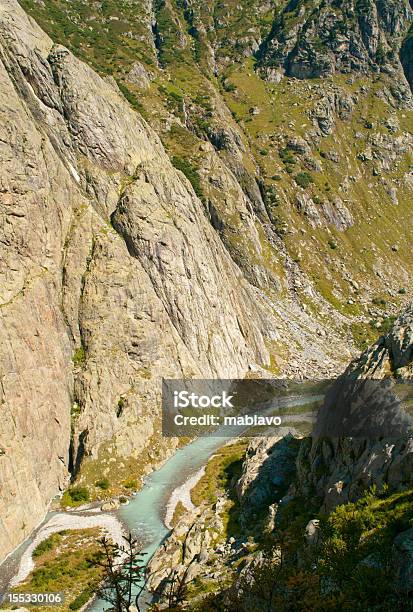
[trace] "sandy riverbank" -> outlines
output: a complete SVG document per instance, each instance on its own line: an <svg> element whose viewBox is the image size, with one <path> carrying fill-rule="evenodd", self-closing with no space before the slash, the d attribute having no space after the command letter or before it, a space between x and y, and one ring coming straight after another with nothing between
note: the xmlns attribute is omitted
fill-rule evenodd
<svg viewBox="0 0 413 612"><path fill-rule="evenodd" d="M171 528L171 524L176 507L179 502L189 511L193 509L194 505L192 502L190 492L194 488L205 472L205 466L199 470L184 483L173 491L170 497L167 505L165 518L164 520L166 527Z"/></svg>
<svg viewBox="0 0 413 612"><path fill-rule="evenodd" d="M114 515L101 513L91 514L90 515L72 513L59 513L52 516L49 521L42 526L36 534L33 540L24 552L20 560L19 567L17 572L11 581L11 586L15 586L23 581L30 573L34 568L34 564L32 556L33 552L38 545L52 534L63 530L72 529L84 529L98 527L104 529L114 542L122 544L124 531L121 523Z"/></svg>

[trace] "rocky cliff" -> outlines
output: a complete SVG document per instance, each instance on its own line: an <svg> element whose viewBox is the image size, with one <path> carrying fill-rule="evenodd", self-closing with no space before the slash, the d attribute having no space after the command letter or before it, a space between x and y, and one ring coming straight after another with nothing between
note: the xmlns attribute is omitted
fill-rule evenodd
<svg viewBox="0 0 413 612"><path fill-rule="evenodd" d="M157 135L124 98L113 79L104 79L62 47L55 44L13 0L6 0L0 7L1 83L1 297L1 385L2 425L0 433L0 553L3 557L27 535L44 514L51 498L67 486L69 470L75 475L83 461L105 475L116 464L116 479L126 478L159 462L168 450L168 443L160 440L159 399L161 377L242 377L249 368L270 365L268 346L283 331L291 343L303 335L295 322L301 310L286 317L280 302L280 314L264 294L250 285L224 246L188 179L172 165ZM328 360L320 337L314 358L321 364ZM306 314L308 343L317 326Z"/></svg>
<svg viewBox="0 0 413 612"><path fill-rule="evenodd" d="M173 168L157 136L110 84L52 41L25 15L16 2L7 1L0 8L2 121L1 176L2 250L1 263L1 391L2 421L0 451L1 510L0 548L2 556L13 548L43 516L50 498L65 487L70 462L79 463L81 454L97 453L98 444L115 437L120 454L138 456L158 427L159 376L242 376L250 363L265 363L269 360L263 337L265 325L258 296L249 287L219 241L187 179ZM69 458L72 405L81 408L74 423L73 452Z"/></svg>
<svg viewBox="0 0 413 612"><path fill-rule="evenodd" d="M390 391L394 399L401 398L402 406L411 407L413 348L413 309L411 304L398 319L389 333L381 338L357 360L351 364L336 384L332 397L326 404L320 415L319 424L323 437L316 437L302 445L298 459L298 479L296 493L316 498L325 510L330 510L340 503L357 500L369 487L376 485L380 490L385 486L394 491L412 485L413 437L413 423L410 410L401 410L398 404L385 398ZM337 437L344 424L350 420L352 424L352 437ZM357 407L352 397L356 392L362 400ZM335 427L335 435L329 437L328 432L332 422ZM369 403L375 404L370 411ZM380 380L387 384L377 384ZM369 421L366 427L366 414Z"/></svg>
<svg viewBox="0 0 413 612"><path fill-rule="evenodd" d="M300 1L263 2L254 0L234 6L228 2L127 2L116 0L100 3L21 0L21 4L56 41L62 43L107 78L113 78L129 103L143 115L160 136L172 162L186 174L204 203L206 213L225 247L250 283L277 305L287 294L294 302L282 316L290 320L304 310L335 328L342 315L355 343L365 349L409 296L409 271L413 264L407 228L411 228L411 94L402 66L408 70L410 54L409 33L413 12L408 2ZM273 340L272 371L298 373L283 334ZM328 67L318 79L308 69L309 61L315 69L325 63Z"/></svg>
<svg viewBox="0 0 413 612"><path fill-rule="evenodd" d="M328 0L324 2L309 0L302 2L292 0L280 8L269 34L262 43L259 53L261 64L270 79L280 79L283 73L300 79L323 77L339 72L348 74L356 72L378 72L382 69L398 73L400 84L403 85L402 71L398 55L398 49L409 27L411 19L411 6L407 0ZM410 95L405 91L400 95L408 100Z"/></svg>
<svg viewBox="0 0 413 612"><path fill-rule="evenodd" d="M0 557L6 554L26 536L43 515L51 498L68 485L69 471L96 494L94 483L101 473L120 484L155 467L173 448L160 436L159 399L161 377L236 377L262 368L276 375L325 377L338 372L356 351L388 326L394 311L410 297L412 258L410 245L412 181L411 172L411 96L400 66L409 66L410 48L407 33L412 14L408 5L375 3L374 21L359 17L355 43L364 55L355 67L352 42L343 53L330 42L319 52L333 65L325 82L290 79L287 72L279 83L262 80L261 73L279 59L270 58L279 27L271 4L252 2L235 12L225 3L132 3L112 0L101 4L4 0L0 8L1 107L0 354L0 391L3 419L0 434ZM309 27L309 45L317 47L306 11L291 5L278 7L285 17L297 10L297 30ZM332 20L323 8L319 19ZM396 56L388 55L393 42ZM298 60L305 66L305 52Z"/></svg>

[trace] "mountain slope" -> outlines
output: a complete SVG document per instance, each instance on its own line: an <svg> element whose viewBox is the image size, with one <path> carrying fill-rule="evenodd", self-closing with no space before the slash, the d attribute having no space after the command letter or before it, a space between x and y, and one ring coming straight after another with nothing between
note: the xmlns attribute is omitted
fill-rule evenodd
<svg viewBox="0 0 413 612"><path fill-rule="evenodd" d="M335 403L328 398L321 410L320 421L330 423L324 410L331 411L343 428L348 420L354 425L353 437L328 432L308 437L286 435L281 430L278 436L239 440L221 449L210 461L200 481L191 492L194 509L176 512L174 529L151 560L149 586L162 598L168 590L169 581L185 575L187 582L186 600L189 609L208 612L217 609L229 612L255 609L278 610L334 610L338 609L381 610L410 609L411 601L413 559L412 555L413 521L412 502L413 421L411 414L413 347L413 308L411 304L399 317L390 331L351 364L333 385ZM360 383L358 401L367 385L365 400L373 397L377 413L381 411L379 402L397 379L402 390L408 388L407 401L402 407L410 412L410 422L404 421L405 429L394 435L394 416L391 404L383 407L385 420L378 435L362 435L357 430L358 409L365 410L367 402L349 402L356 380Z"/></svg>
<svg viewBox="0 0 413 612"><path fill-rule="evenodd" d="M156 466L177 443L160 438L160 404L161 377L242 377L250 369L269 366L274 340L282 338L289 351L312 357L306 368L336 366L322 337L315 336L318 325L295 305L280 301L277 307L263 292L250 285L228 253L188 180L171 163L157 135L127 102L112 79L104 80L62 46L56 44L11 0L0 7L1 77L2 81L1 188L1 400L4 424L0 433L0 478L2 493L0 504L0 549L2 557L18 544L42 518L52 497L67 486L70 473L86 484L94 497L100 494L94 483L104 472L116 492L126 489L124 484Z"/></svg>
<svg viewBox="0 0 413 612"><path fill-rule="evenodd" d="M278 84L263 80L265 42L275 30L274 5L251 2L234 11L236 4L108 1L103 3L7 0L0 6L1 88L1 326L1 399L5 423L0 434L0 551L3 556L22 540L43 516L51 498L68 485L69 471L97 497L96 481L104 471L118 493L128 481L155 467L173 448L160 434L159 401L160 377L236 377L261 367L277 375L325 377L338 372L351 355L389 325L389 317L411 294L412 251L411 98L399 65L385 64L377 70L377 56L368 56L362 70L309 81L283 78ZM378 26L383 45L394 23L396 49L406 67L411 50L407 33L413 11L391 4ZM23 8L53 37L45 34Z"/></svg>
<svg viewBox="0 0 413 612"><path fill-rule="evenodd" d="M79 464L82 453L97 454L98 444L118 434L118 451L124 456L139 455L158 428L159 376L241 376L250 363L268 361L263 339L260 304L226 253L206 219L202 207L185 178L172 167L157 137L114 89L64 49L58 47L29 20L15 2L5 2L1 7L2 79L2 213L3 219L1 341L3 427L1 431L0 475L2 484L0 546L3 556L23 538L43 516L50 498L66 485L69 463ZM74 433L71 459L69 455L71 409Z"/></svg>
<svg viewBox="0 0 413 612"><path fill-rule="evenodd" d="M337 321L336 312L347 317L354 340L364 349L374 338L375 328L404 303L403 292L409 293L409 272L413 264L407 236L412 225L411 201L412 97L401 65L409 66L408 32L413 14L408 2L331 2L223 3L175 2L133 3L118 1L92 5L81 0L68 4L59 0L50 0L42 5L31 0L22 0L22 5L57 39L104 74L113 76L132 105L141 111L159 134L171 158L188 175L205 202L206 211L231 256L253 285L265 292L274 301L287 294L318 316ZM314 78L306 69L308 53L313 66L326 62L330 67L320 79L294 79L287 66L294 54L297 73ZM331 21L337 34L330 39L324 33Z"/></svg>

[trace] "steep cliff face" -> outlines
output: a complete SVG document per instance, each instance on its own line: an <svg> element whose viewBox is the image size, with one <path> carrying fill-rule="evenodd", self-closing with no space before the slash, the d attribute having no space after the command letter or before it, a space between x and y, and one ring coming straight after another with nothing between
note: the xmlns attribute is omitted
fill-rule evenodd
<svg viewBox="0 0 413 612"><path fill-rule="evenodd" d="M413 260L406 229L411 227L411 95L399 57L413 14L408 2L287 2L262 2L254 0L233 5L232 1L134 2L115 0L103 3L19 0L22 5L56 41L64 44L101 74L112 77L130 104L141 112L160 137L174 164L186 173L205 205L205 211L226 249L249 282L275 304L287 296L293 299L289 310L300 317L303 308L329 325L347 324L355 342L364 349L375 339L378 326L386 327L388 317L401 308L408 297ZM298 361L278 339L274 339L273 372L285 371L287 361ZM309 61L314 68L326 62L330 68L322 79L295 78L287 69L291 58L295 71L309 77Z"/></svg>
<svg viewBox="0 0 413 612"><path fill-rule="evenodd" d="M268 357L263 338L262 304L242 277L208 223L201 204L187 180L173 168L157 136L132 109L113 86L51 41L12 0L3 3L0 10L2 119L1 124L1 204L2 226L1 273L1 396L2 414L0 466L1 495L0 550L2 556L12 549L44 515L49 499L65 486L68 474L71 410L75 404L73 461L79 463L80 454L96 452L99 443L117 436L120 454L139 454L158 428L159 377L164 376L242 376L250 363L267 363Z"/></svg>
<svg viewBox="0 0 413 612"><path fill-rule="evenodd" d="M288 347L289 354L298 355L293 371L335 368L337 362L317 323L295 303L281 296L278 304L245 279L258 276L273 286L278 282L277 267L267 276L250 262L243 273L229 253L206 208L205 200L172 164L157 134L125 99L113 78L102 78L63 47L55 44L13 0L6 0L0 7L1 86L1 285L1 398L3 425L0 432L0 555L4 556L27 535L44 514L51 498L68 485L69 468L73 475L86 465L80 478L93 488L97 472L115 470L117 480L133 477L158 464L176 443L161 439L159 406L161 377L242 377L249 368L270 367L275 345ZM263 252L248 201L231 171L220 162L211 146L204 158L230 193L228 200L247 212L243 217L245 241ZM251 180L251 197L262 203L258 185ZM334 323L341 328L345 320L338 316Z"/></svg>
<svg viewBox="0 0 413 612"><path fill-rule="evenodd" d="M298 462L298 476L297 493L315 497L325 509L330 510L338 504L358 499L369 486L375 485L380 489L385 485L396 491L412 484L413 448L413 422L409 412L402 412L390 403L379 405L390 385L374 387L374 381L395 380L399 383L406 382L409 395L405 399L411 398L411 389L413 354L413 308L411 304L399 318L390 332L369 349L357 360L352 363L336 384L336 403L330 402L320 420L326 427L336 419L336 432L340 431L338 423L352 422L353 438L326 437L309 439L301 447ZM357 384L357 393L365 399L359 410L350 402L355 383L374 380L365 390L363 385ZM373 397L374 410L368 414L366 398ZM371 435L367 435L369 428L363 420L365 411L371 422ZM373 427L374 418L380 423L380 436ZM401 396L396 387L395 396Z"/></svg>
<svg viewBox="0 0 413 612"><path fill-rule="evenodd" d="M260 49L261 63L270 78L280 78L282 73L299 78L315 78L333 74L338 71L343 73L379 71L381 67L397 69L400 76L400 67L396 50L409 26L412 14L411 7L407 1L357 0L331 0L320 2L312 0L302 1L293 0L282 7L274 23L270 34L264 41ZM406 101L409 96L405 93Z"/></svg>

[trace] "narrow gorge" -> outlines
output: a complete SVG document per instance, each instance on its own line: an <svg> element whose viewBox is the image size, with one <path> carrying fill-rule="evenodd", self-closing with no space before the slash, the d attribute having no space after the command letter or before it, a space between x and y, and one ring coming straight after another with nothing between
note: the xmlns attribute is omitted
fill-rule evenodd
<svg viewBox="0 0 413 612"><path fill-rule="evenodd" d="M167 609L167 586L183 577L189 585L176 610L272 610L401 609L413 591L410 512L412 444L409 416L383 416L381 439L332 434L336 424L350 420L346 401L353 380L412 381L413 166L412 5L406 0L243 0L240 4L210 0L106 0L97 2L53 0L0 0L0 564L0 592L52 592L59 583L67 598L60 610L81 609L96 593L101 576L95 566L48 579L53 564L88 564L101 534L98 512L109 529L139 530L136 517L152 516L142 540L157 543L149 564L149 587L160 609ZM209 443L204 437L165 435L162 417L162 380L333 381L334 399L320 408L324 435L309 436L307 407L290 409L293 416L279 431L263 437L233 436ZM361 566L388 589L377 597L364 586L347 587ZM340 567L331 568L333 552L350 546L346 529L353 511L358 539ZM156 503L145 492L168 474ZM277 585L270 599L255 586L261 581ZM35 529L51 519L58 526L43 537ZM396 574L391 576L383 559L392 558ZM22 562L27 574L12 584ZM396 420L403 435L391 435ZM281 556L287 573L277 574ZM71 561L58 560L65 549Z"/></svg>

